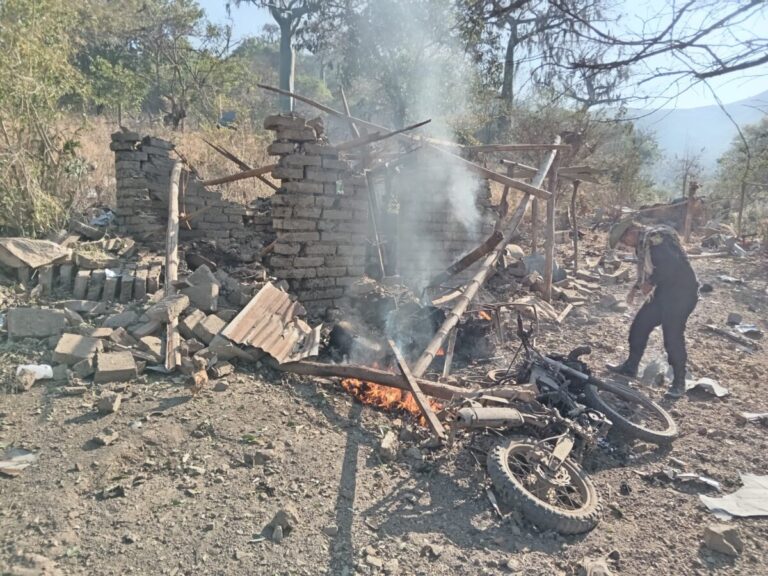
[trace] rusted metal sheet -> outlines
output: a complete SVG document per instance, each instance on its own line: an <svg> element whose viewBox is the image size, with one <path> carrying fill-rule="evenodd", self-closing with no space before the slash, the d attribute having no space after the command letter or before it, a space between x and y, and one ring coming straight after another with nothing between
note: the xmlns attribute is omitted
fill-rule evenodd
<svg viewBox="0 0 768 576"><path fill-rule="evenodd" d="M319 354L320 326L312 328L298 316L306 314L302 304L291 300L288 294L278 289L272 283L267 283L251 300L241 312L222 330L222 335L234 343L259 349L271 356L280 364L287 362L293 362Z"/></svg>

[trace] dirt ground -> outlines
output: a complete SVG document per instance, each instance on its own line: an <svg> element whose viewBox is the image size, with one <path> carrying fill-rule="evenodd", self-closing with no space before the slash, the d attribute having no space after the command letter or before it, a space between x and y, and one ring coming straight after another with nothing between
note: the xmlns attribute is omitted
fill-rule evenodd
<svg viewBox="0 0 768 576"><path fill-rule="evenodd" d="M426 575L470 574L579 575L583 559L609 557L612 572L625 575L768 574L768 520L737 520L745 551L736 560L701 547L704 526L718 522L699 501L699 494L717 494L705 485L651 481L641 476L676 464L721 482L726 494L739 488L739 473L767 474L768 468L768 429L758 424L738 425L735 415L742 411L768 412L763 386L768 379L768 354L763 350L751 354L700 328L708 321L723 325L728 312L739 312L748 321L768 330L768 273L764 260L704 259L694 261L700 279L715 289L703 297L688 326L690 365L693 375L714 377L732 393L723 399L691 393L670 407L682 434L669 450L645 444L608 444L587 466L602 503L601 523L588 534L572 537L540 532L512 509L499 519L488 502L483 441L460 441L453 449L429 450L411 434L407 419L359 405L333 381L280 375L261 367L241 367L219 387L192 400L180 381L150 377L112 388L124 390L124 404L117 414L97 417L92 391L81 397L64 397L55 385L38 385L24 394L0 394L0 445L21 447L39 454L39 461L15 478L0 478L0 573L24 574L19 567L37 565L46 574L282 575L353 574ZM537 342L542 350L566 352L582 342L592 345L591 367L622 359L631 313L604 312L595 301L582 313L572 314L560 328L548 324ZM48 348L32 341L0 347L2 370L7 373L20 361L50 359ZM276 512L287 507L297 510L296 527L278 544L264 530ZM400 455L393 463L383 463L377 450L381 437L391 428L403 438ZM108 426L120 435L112 445L100 446L92 440ZM662 353L661 334L654 334L646 361ZM601 288L623 300L627 285ZM717 279L723 273L745 280L732 285ZM661 399L662 390L647 389L652 398ZM494 365L477 366L478 376Z"/></svg>

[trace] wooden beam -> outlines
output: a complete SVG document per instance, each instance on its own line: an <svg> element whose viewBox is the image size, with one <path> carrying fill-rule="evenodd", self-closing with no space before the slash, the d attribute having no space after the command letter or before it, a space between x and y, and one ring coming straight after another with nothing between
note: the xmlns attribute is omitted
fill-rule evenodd
<svg viewBox="0 0 768 576"><path fill-rule="evenodd" d="M427 120L417 123L398 130L384 133L377 132L370 134L358 137L352 140L333 146L338 151L343 151L372 144L418 128L431 122L431 118Z"/></svg>
<svg viewBox="0 0 768 576"><path fill-rule="evenodd" d="M204 138L203 141L220 154L234 163L243 171L248 171L254 169L234 154L223 147L213 143ZM274 184L261 175L256 175L257 178L276 192L279 188Z"/></svg>
<svg viewBox="0 0 768 576"><path fill-rule="evenodd" d="M202 186L210 186L228 183L259 176L273 171L277 166L277 164L272 164L266 166L254 169L243 171L239 173L215 179L202 181Z"/></svg>
<svg viewBox="0 0 768 576"><path fill-rule="evenodd" d="M411 372L400 350L392 339L388 339L388 343L394 354L398 365L404 377L417 404L421 410L430 428L435 436L443 442L447 439L445 431L441 423L431 408L428 400L420 388L418 383Z"/></svg>
<svg viewBox="0 0 768 576"><path fill-rule="evenodd" d="M169 192L168 218L166 242L165 275L165 295L169 296L175 293L174 285L178 278L178 270L179 260L178 251L179 229L179 189L181 180L182 164L178 161L174 161L171 173ZM176 316L166 327L165 369L170 371L176 368L180 362L178 326L178 320Z"/></svg>
<svg viewBox="0 0 768 576"><path fill-rule="evenodd" d="M543 296L544 300L551 303L552 295L552 285L555 247L555 229L556 225L555 221L557 196L557 169L559 162L559 154L556 154L549 177L549 189L551 193L551 197L547 202L547 214L545 244L545 266L543 278L544 284Z"/></svg>
<svg viewBox="0 0 768 576"><path fill-rule="evenodd" d="M588 166L574 166L572 167L562 167L558 169L558 177L568 181L578 180L598 184L601 182L595 178L595 175L603 173L604 171L592 168ZM513 160L504 158L500 161L502 165L515 167L521 177L532 177L538 172L536 168Z"/></svg>
<svg viewBox="0 0 768 576"><path fill-rule="evenodd" d="M444 362L443 372L442 376L444 380L450 375L455 348L456 339L457 335L458 327L455 327L451 332L448 339L447 347Z"/></svg>
<svg viewBox="0 0 768 576"><path fill-rule="evenodd" d="M507 144L503 145L498 144L494 145L465 146L464 149L468 151L481 153L496 152L528 151L551 150L570 150L571 146L567 144L561 144L557 145L551 144Z"/></svg>
<svg viewBox="0 0 768 576"><path fill-rule="evenodd" d="M429 367L438 351L453 328L457 326L460 319L487 279L491 276L493 267L500 257L506 245L511 239L525 214L531 195L526 193L511 218L506 222L504 237L501 243L484 259L480 268L471 280L453 308L448 314L442 326L436 333L414 366L413 373L416 377L422 376ZM539 171L532 183L535 188L541 185L549 171L557 152L553 149L542 164ZM561 139L558 135L554 143L559 144Z"/></svg>
<svg viewBox="0 0 768 576"><path fill-rule="evenodd" d="M541 199L546 200L551 197L551 193L536 186L515 180L467 160L459 156L432 144L430 148L438 151L462 165L470 171L490 180L495 181L509 187Z"/></svg>
<svg viewBox="0 0 768 576"><path fill-rule="evenodd" d="M430 281L428 287L438 286L453 276L465 270L492 250L503 240L503 235L501 231L496 230L479 246L460 259Z"/></svg>
<svg viewBox="0 0 768 576"><path fill-rule="evenodd" d="M576 210L577 210L576 204L578 194L578 190L581 180L573 180L573 187L571 199L571 231L573 236L572 240L573 248L573 265L574 273L578 273L578 244L579 240L578 235L578 227Z"/></svg>

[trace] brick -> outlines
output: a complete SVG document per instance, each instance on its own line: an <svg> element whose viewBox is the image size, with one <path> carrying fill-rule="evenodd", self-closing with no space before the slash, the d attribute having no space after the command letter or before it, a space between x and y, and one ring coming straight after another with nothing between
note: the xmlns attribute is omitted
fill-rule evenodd
<svg viewBox="0 0 768 576"><path fill-rule="evenodd" d="M117 328L121 327L126 328L138 322L139 318L138 314L133 311L129 310L122 313L110 315L102 324L102 326L112 328Z"/></svg>
<svg viewBox="0 0 768 576"><path fill-rule="evenodd" d="M285 242L316 242L320 241L321 237L319 232L278 232L278 240Z"/></svg>
<svg viewBox="0 0 768 576"><path fill-rule="evenodd" d="M163 350L163 342L158 336L145 336L139 339L138 348L151 355L158 363L162 361L164 357Z"/></svg>
<svg viewBox="0 0 768 576"><path fill-rule="evenodd" d="M348 162L334 158L330 156L322 157L322 167L326 169L344 171L350 171L351 168Z"/></svg>
<svg viewBox="0 0 768 576"><path fill-rule="evenodd" d="M304 169L300 167L295 167L291 168L289 167L279 166L272 170L271 174L272 178L276 179L285 180L302 180L304 177Z"/></svg>
<svg viewBox="0 0 768 576"><path fill-rule="evenodd" d="M326 277L339 277L347 275L347 267L323 267L319 267L316 269L317 277L323 278Z"/></svg>
<svg viewBox="0 0 768 576"><path fill-rule="evenodd" d="M350 276L363 276L365 273L365 267L363 266L349 266L348 265L347 270Z"/></svg>
<svg viewBox="0 0 768 576"><path fill-rule="evenodd" d="M64 312L60 310L55 310L35 308L14 308L7 311L7 327L9 336L14 338L37 337L47 337L62 334L66 325L66 316Z"/></svg>
<svg viewBox="0 0 768 576"><path fill-rule="evenodd" d="M348 287L352 285L356 282L359 281L359 277L340 277L335 279L337 286Z"/></svg>
<svg viewBox="0 0 768 576"><path fill-rule="evenodd" d="M76 300L84 300L86 296L90 277L90 270L79 270L76 275L74 282L73 295Z"/></svg>
<svg viewBox="0 0 768 576"><path fill-rule="evenodd" d="M313 267L322 266L324 262L324 256L316 256L314 257L296 257L293 261L293 265L298 268L309 268Z"/></svg>
<svg viewBox="0 0 768 576"><path fill-rule="evenodd" d="M306 120L297 116L278 114L280 115L270 115L265 117L263 124L264 129L268 130L291 129L301 129L306 127Z"/></svg>
<svg viewBox="0 0 768 576"><path fill-rule="evenodd" d="M272 198L272 207L281 206L292 206L290 207L300 206L311 207L315 205L315 197L311 195L307 195L289 194L284 192L282 193L276 193Z"/></svg>
<svg viewBox="0 0 768 576"><path fill-rule="evenodd" d="M183 294L176 294L167 296L151 307L146 311L146 315L151 319L163 322L170 322L174 319L179 317L190 305L190 301L189 297Z"/></svg>
<svg viewBox="0 0 768 576"><path fill-rule="evenodd" d="M334 287L336 284L336 280L333 278L316 278L312 279L304 279L300 281L300 287L304 289L318 289Z"/></svg>
<svg viewBox="0 0 768 576"><path fill-rule="evenodd" d="M345 268L350 265L354 265L353 256L326 256L324 261L325 266L333 268L343 267Z"/></svg>
<svg viewBox="0 0 768 576"><path fill-rule="evenodd" d="M338 206L340 199L335 197L321 196L316 196L314 200L315 206L322 208L334 208Z"/></svg>
<svg viewBox="0 0 768 576"><path fill-rule="evenodd" d="M92 357L103 349L103 345L102 340L95 338L68 333L64 333L60 338L53 353L53 358L54 362L70 365L71 366L84 359Z"/></svg>
<svg viewBox="0 0 768 576"><path fill-rule="evenodd" d="M331 299L340 297L344 295L344 288L339 287L320 290L308 291L299 291L297 295L303 301Z"/></svg>
<svg viewBox="0 0 768 576"><path fill-rule="evenodd" d="M226 327L226 322L217 316L212 314L197 323L194 327L193 332L196 337L205 344L209 344L217 334L218 334Z"/></svg>
<svg viewBox="0 0 768 576"><path fill-rule="evenodd" d="M339 245L337 249L337 253L344 256L348 255L357 256L365 255L367 251L366 245Z"/></svg>
<svg viewBox="0 0 768 576"><path fill-rule="evenodd" d="M99 413L103 415L119 412L122 400L122 394L110 391L106 391L100 396L96 405Z"/></svg>
<svg viewBox="0 0 768 576"><path fill-rule="evenodd" d="M338 246L334 243L331 244L311 244L305 247L304 251L306 255L335 255Z"/></svg>
<svg viewBox="0 0 768 576"><path fill-rule="evenodd" d="M270 266L276 268L289 268L293 266L293 257L285 257L273 256L270 260Z"/></svg>
<svg viewBox="0 0 768 576"><path fill-rule="evenodd" d="M273 226L275 230L296 231L311 231L317 229L317 220L306 220L295 218L291 219L273 219Z"/></svg>
<svg viewBox="0 0 768 576"><path fill-rule="evenodd" d="M322 216L324 219L335 220L352 220L354 216L353 211L349 210L325 209L324 208Z"/></svg>
<svg viewBox="0 0 768 576"><path fill-rule="evenodd" d="M289 218L293 216L294 208L290 206L276 206L272 208L272 217L276 219Z"/></svg>
<svg viewBox="0 0 768 576"><path fill-rule="evenodd" d="M300 128L301 129L293 128L279 128L275 136L276 140L287 140L299 142L313 142L317 140L317 135L314 129L310 127Z"/></svg>
<svg viewBox="0 0 768 576"><path fill-rule="evenodd" d="M343 184L339 181L335 183L325 183L323 193L327 196L335 197L339 197L344 195L344 191Z"/></svg>
<svg viewBox="0 0 768 576"><path fill-rule="evenodd" d="M102 301L106 302L110 302L116 300L117 290L121 280L119 276L114 275L106 278L103 289L102 296Z"/></svg>
<svg viewBox="0 0 768 576"><path fill-rule="evenodd" d="M101 352L96 356L96 371L94 378L94 383L102 383L128 381L137 378L137 367L134 359L130 351L108 352L107 353Z"/></svg>
<svg viewBox="0 0 768 576"><path fill-rule="evenodd" d="M328 170L315 167L306 167L306 176L307 180L326 183L334 183L340 179L338 171Z"/></svg>
<svg viewBox="0 0 768 576"><path fill-rule="evenodd" d="M306 143L302 146L304 150L307 154L312 155L329 156L338 157L338 151L332 146L324 144L312 143Z"/></svg>
<svg viewBox="0 0 768 576"><path fill-rule="evenodd" d="M313 278L317 277L317 271L313 268L293 268L295 269L276 270L274 271L276 276L283 279L296 279Z"/></svg>
<svg viewBox="0 0 768 576"><path fill-rule="evenodd" d="M305 194L323 194L323 184L319 182L299 181L283 182L282 188L288 193Z"/></svg>
<svg viewBox="0 0 768 576"><path fill-rule="evenodd" d="M197 323L205 319L206 315L202 310L195 309L179 322L179 331L182 337L186 339L191 339L195 338L194 329Z"/></svg>
<svg viewBox="0 0 768 576"><path fill-rule="evenodd" d="M298 145L294 143L274 142L267 147L267 154L271 156L285 155L294 153L298 147Z"/></svg>
<svg viewBox="0 0 768 576"><path fill-rule="evenodd" d="M351 223L331 220L319 220L317 223L317 229L321 231L332 231L330 232L339 231L348 231L348 227Z"/></svg>
<svg viewBox="0 0 768 576"><path fill-rule="evenodd" d="M352 237L351 233L335 232L322 232L320 237L321 241L325 242L348 243L352 243Z"/></svg>
<svg viewBox="0 0 768 576"><path fill-rule="evenodd" d="M59 277L58 284L60 288L66 291L71 290L73 284L74 264L62 264L59 269Z"/></svg>
<svg viewBox="0 0 768 576"><path fill-rule="evenodd" d="M109 337L110 340L115 343L123 346L132 347L138 345L138 340L131 335L123 328L118 328L113 330Z"/></svg>
<svg viewBox="0 0 768 576"><path fill-rule="evenodd" d="M138 339L157 333L163 327L163 323L156 320L149 320L149 321L138 325L131 329L132 336Z"/></svg>
<svg viewBox="0 0 768 576"><path fill-rule="evenodd" d="M278 242L274 244L273 253L277 255L281 255L290 256L299 254L301 248L301 244L294 244L282 243Z"/></svg>
<svg viewBox="0 0 768 576"><path fill-rule="evenodd" d="M280 164L283 165L292 167L299 166L322 166L322 157L318 155L296 154L290 154L280 159Z"/></svg>
<svg viewBox="0 0 768 576"><path fill-rule="evenodd" d="M297 207L293 209L293 213L294 217L298 218L307 219L319 219L322 213L322 209L313 207L312 208L306 207ZM273 217L275 215L273 209Z"/></svg>
<svg viewBox="0 0 768 576"><path fill-rule="evenodd" d="M218 306L219 285L212 283L205 283L181 289L181 293L189 298L191 304L197 308L206 312L215 312Z"/></svg>

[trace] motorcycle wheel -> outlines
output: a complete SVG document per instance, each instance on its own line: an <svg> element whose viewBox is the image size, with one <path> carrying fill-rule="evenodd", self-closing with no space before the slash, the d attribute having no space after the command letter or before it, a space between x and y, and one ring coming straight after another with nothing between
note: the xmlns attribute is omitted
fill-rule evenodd
<svg viewBox="0 0 768 576"><path fill-rule="evenodd" d="M586 405L605 414L612 422L613 428L630 436L645 441L661 445L671 443L678 435L678 428L670 414L655 402L641 393L625 385L612 382L599 381L599 385L590 383L585 386Z"/></svg>
<svg viewBox="0 0 768 576"><path fill-rule="evenodd" d="M533 439L511 439L495 447L488 455L487 468L495 488L505 502L519 507L526 518L541 529L557 531L562 534L577 534L589 531L596 526L599 520L598 498L594 486L582 469L570 460L564 461L555 474L548 473L544 462L549 452Z"/></svg>

